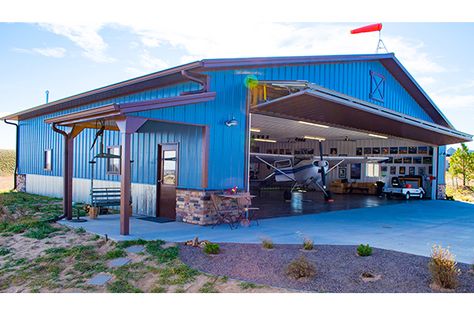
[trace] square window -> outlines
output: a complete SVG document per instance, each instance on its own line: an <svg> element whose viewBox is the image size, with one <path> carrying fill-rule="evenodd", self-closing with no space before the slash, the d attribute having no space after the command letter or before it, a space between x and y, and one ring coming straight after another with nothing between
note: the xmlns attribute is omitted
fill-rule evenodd
<svg viewBox="0 0 474 316"><path fill-rule="evenodd" d="M107 164L106 173L112 175L119 175L121 171L121 167L120 164L121 158L120 160L121 153L120 146L112 146L107 148L107 154L110 155L114 155L118 157L116 158L107 158Z"/></svg>
<svg viewBox="0 0 474 316"><path fill-rule="evenodd" d="M43 167L45 171L51 171L52 169L52 153L51 149L46 149L45 151L44 149L43 160Z"/></svg>
<svg viewBox="0 0 474 316"><path fill-rule="evenodd" d="M366 177L379 177L380 175L380 169L378 164L374 163L367 163L366 166Z"/></svg>

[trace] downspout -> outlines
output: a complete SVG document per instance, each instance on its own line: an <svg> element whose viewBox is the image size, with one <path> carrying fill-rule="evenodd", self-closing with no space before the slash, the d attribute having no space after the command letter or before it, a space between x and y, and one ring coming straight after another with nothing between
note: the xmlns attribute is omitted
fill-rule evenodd
<svg viewBox="0 0 474 316"><path fill-rule="evenodd" d="M209 90L209 76L205 75L205 79L201 79L187 71L188 70L182 70L181 72L182 76L189 80L197 83L203 86L200 90L192 91L186 91L181 93L181 95L185 95L199 93L208 92Z"/></svg>
<svg viewBox="0 0 474 316"><path fill-rule="evenodd" d="M6 124L16 126L16 144L15 161L14 180L14 190L18 189L17 188L17 177L18 173L19 157L19 125L18 123L8 122L7 119L3 119Z"/></svg>
<svg viewBox="0 0 474 316"><path fill-rule="evenodd" d="M66 185L66 176L65 176L67 172L67 157L68 153L67 148L67 140L68 134L64 131L58 128L57 129L56 123L53 123L51 127L53 131L60 134L64 137L64 141L63 150L64 151L63 158L64 159L63 164L63 177L64 185ZM65 197L63 195L63 215L59 216L54 220L57 221L63 219L67 217L66 210L66 201L64 201Z"/></svg>

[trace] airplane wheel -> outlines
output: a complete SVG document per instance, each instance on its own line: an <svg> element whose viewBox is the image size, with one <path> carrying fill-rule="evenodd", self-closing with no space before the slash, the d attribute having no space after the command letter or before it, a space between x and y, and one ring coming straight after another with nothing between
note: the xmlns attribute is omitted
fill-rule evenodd
<svg viewBox="0 0 474 316"><path fill-rule="evenodd" d="M409 200L410 198L410 192L407 192L405 196L406 200Z"/></svg>
<svg viewBox="0 0 474 316"><path fill-rule="evenodd" d="M423 199L424 196L423 193L420 193L419 198L422 199Z"/></svg>

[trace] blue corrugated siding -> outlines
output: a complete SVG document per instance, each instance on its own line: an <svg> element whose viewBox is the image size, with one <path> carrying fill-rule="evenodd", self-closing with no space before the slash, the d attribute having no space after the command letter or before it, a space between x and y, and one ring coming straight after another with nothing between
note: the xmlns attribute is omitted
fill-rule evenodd
<svg viewBox="0 0 474 316"><path fill-rule="evenodd" d="M136 113L151 118L206 125L210 126L209 181L208 189L223 189L233 186L244 187L246 104L247 90L243 83L248 73L255 74L259 80L307 80L318 85L422 119L433 121L379 62L358 62L356 63L341 63L275 67L271 68L228 70L209 72L212 91L217 92L216 99L209 102ZM151 90L87 105L20 122L21 129L20 148L20 173L61 176L62 138L44 123L44 119L102 105L113 102L119 103L155 99L179 95L183 91L198 89L198 85L194 83L187 83L164 88ZM144 127L143 132L134 136L132 141L133 151L133 182L152 184L156 182L156 156L157 144L161 142L179 142L181 155L179 181L179 186L185 188L200 188L201 180L201 131L200 127L170 125L161 123ZM92 156L89 150L94 134L94 130L85 130L75 140L75 177L89 178L90 174L89 161ZM370 82L370 69L379 73L386 77L385 100L382 104L369 98ZM53 148L53 170L49 172L42 170L43 152L46 148ZM119 180L119 176L109 176L105 174L105 160L97 165L97 178L107 180ZM105 132L105 146L120 144L119 132ZM238 126L226 127L225 121L234 118L239 122Z"/></svg>
<svg viewBox="0 0 474 316"><path fill-rule="evenodd" d="M398 82L380 62L376 61L369 62L339 63L287 66L268 68L248 69L240 72L253 73L260 80L305 80L339 92L345 94L385 107L389 109L421 119L433 122L429 115L423 110L413 98ZM384 103L374 100L369 97L370 89L370 70L383 75L386 79ZM228 76L235 76L235 70L226 71Z"/></svg>
<svg viewBox="0 0 474 316"><path fill-rule="evenodd" d="M131 95L108 100L58 112L51 114L26 120L20 122L21 129L20 146L19 172L25 174L33 174L57 176L62 176L63 137L52 131L50 127L44 123L45 119L56 116L74 112L114 102L118 103L148 100L179 95L181 92L197 89L198 85L193 82L160 89L155 89ZM161 142L179 142L181 155L180 169L180 186L191 188L200 188L201 180L201 156L194 153L201 153L201 129L193 126L183 126L173 127L169 124L158 124L143 126L144 132L134 135L132 139L133 152L131 157L134 161L132 178L132 182L156 184L156 156L157 144ZM90 178L90 167L89 162L94 154L89 150L95 135L95 130L85 129L75 140L74 177L83 178ZM105 174L105 160L102 159L96 166L96 178L102 180L119 180L119 176ZM104 137L104 147L120 144L120 136L118 132L106 131ZM52 149L52 171L43 171L43 153L44 149ZM184 163L190 161L194 163Z"/></svg>

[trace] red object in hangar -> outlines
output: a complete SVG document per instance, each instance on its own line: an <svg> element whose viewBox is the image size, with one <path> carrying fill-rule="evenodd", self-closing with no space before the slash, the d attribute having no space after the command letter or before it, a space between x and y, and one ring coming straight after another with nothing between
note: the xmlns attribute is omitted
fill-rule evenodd
<svg viewBox="0 0 474 316"><path fill-rule="evenodd" d="M364 33L369 32L381 31L382 27L382 23L375 23L377 24L373 24L354 29L349 32L352 34Z"/></svg>

